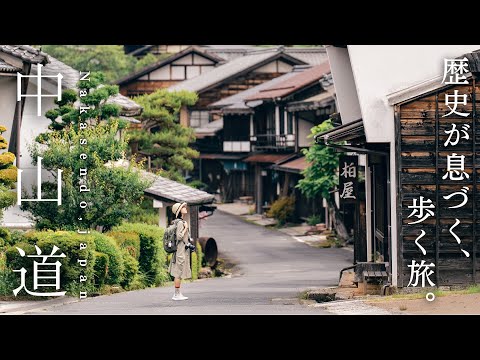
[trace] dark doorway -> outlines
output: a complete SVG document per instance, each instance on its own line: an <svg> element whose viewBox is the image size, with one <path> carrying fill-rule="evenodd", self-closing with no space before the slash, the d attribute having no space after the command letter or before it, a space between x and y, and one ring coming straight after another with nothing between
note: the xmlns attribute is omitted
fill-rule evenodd
<svg viewBox="0 0 480 360"><path fill-rule="evenodd" d="M371 174L371 182L372 226L373 240L371 246L374 262L390 262L390 257L389 221L390 202L388 198L388 167L387 165L388 157L376 155L369 155L369 162Z"/></svg>

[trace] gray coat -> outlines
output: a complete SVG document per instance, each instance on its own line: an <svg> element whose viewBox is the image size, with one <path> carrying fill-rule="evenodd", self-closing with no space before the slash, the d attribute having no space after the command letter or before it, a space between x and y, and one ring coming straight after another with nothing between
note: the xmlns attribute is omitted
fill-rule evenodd
<svg viewBox="0 0 480 360"><path fill-rule="evenodd" d="M186 229L187 223L183 221L178 222L176 236L178 242L177 247L177 252L172 257L169 267L169 271L172 276L176 278L187 279L192 277L190 265L190 250L185 250L185 244L187 244L189 240L190 234L189 229Z"/></svg>

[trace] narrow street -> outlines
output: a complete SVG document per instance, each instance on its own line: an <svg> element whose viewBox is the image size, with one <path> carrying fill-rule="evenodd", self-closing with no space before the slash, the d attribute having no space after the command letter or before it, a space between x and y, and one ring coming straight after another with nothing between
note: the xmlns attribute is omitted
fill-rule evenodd
<svg viewBox="0 0 480 360"><path fill-rule="evenodd" d="M274 299L289 299L296 298L300 292L310 287L323 287L338 285L339 270L352 264L353 253L349 250L333 248L329 249L314 248L302 243L283 233L248 223L237 217L216 211L214 215L203 222L199 236L209 236L216 239L220 251L239 265L233 277L200 280L182 285L182 292L190 298L186 301L175 302L170 299L174 290L170 287L154 288L86 299L82 301L33 312L39 314L267 314L328 314L325 310Z"/></svg>

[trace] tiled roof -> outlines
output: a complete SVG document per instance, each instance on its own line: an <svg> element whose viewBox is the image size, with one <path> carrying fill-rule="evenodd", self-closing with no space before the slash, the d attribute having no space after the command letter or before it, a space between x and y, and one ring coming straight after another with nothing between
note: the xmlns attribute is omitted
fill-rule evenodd
<svg viewBox="0 0 480 360"><path fill-rule="evenodd" d="M226 61L232 60L238 57L246 55L248 52L258 50L258 47L250 45L204 45L203 49L207 53L214 54L222 58Z"/></svg>
<svg viewBox="0 0 480 360"><path fill-rule="evenodd" d="M287 111L291 112L298 111L302 111L315 110L335 103L335 89L333 86L329 86L323 89L327 90L311 97L300 101L293 102L289 102L287 106Z"/></svg>
<svg viewBox="0 0 480 360"><path fill-rule="evenodd" d="M55 58L49 55L50 62L42 67L42 74L45 75L55 76L59 73L63 76L62 81L62 88L67 89L75 89L76 85L79 80L79 72L66 64ZM46 81L49 81L57 85L57 78L48 77L43 79ZM31 74L33 75L37 74L38 65L33 65L31 70Z"/></svg>
<svg viewBox="0 0 480 360"><path fill-rule="evenodd" d="M281 154L266 154L262 153L260 154L255 154L243 159L244 162L263 163L270 163L277 164L287 160L292 157L296 155L294 154L287 154L289 155Z"/></svg>
<svg viewBox="0 0 480 360"><path fill-rule="evenodd" d="M303 61L308 64L313 65L319 65L325 62L328 58L326 51L324 47L307 47L303 48L299 47L287 47L284 52Z"/></svg>
<svg viewBox="0 0 480 360"><path fill-rule="evenodd" d="M224 153L200 153L199 158L200 159L205 159L224 160L239 160L247 156L245 155L232 154Z"/></svg>
<svg viewBox="0 0 480 360"><path fill-rule="evenodd" d="M289 172L299 173L304 170L311 165L306 159L303 155L302 157L289 161L286 162L276 166L275 167L276 170L284 171Z"/></svg>
<svg viewBox="0 0 480 360"><path fill-rule="evenodd" d="M320 65L315 66L307 70L297 74L281 82L276 83L252 95L245 98L246 101L257 100L280 98L284 97L297 91L302 88L320 80L321 79L330 72L330 66L328 61Z"/></svg>
<svg viewBox="0 0 480 360"><path fill-rule="evenodd" d="M177 84L168 88L169 91L186 90L196 92L201 92L209 89L231 78L235 77L259 67L278 58L283 58L291 63L296 65L305 64L304 62L284 53L282 50L274 49L269 51L253 52L241 57L236 58L205 73Z"/></svg>
<svg viewBox="0 0 480 360"><path fill-rule="evenodd" d="M46 64L49 62L48 55L45 53L28 45L0 45L0 51L21 59L22 61L33 64L37 64L39 63Z"/></svg>
<svg viewBox="0 0 480 360"><path fill-rule="evenodd" d="M192 53L196 53L209 59L217 63L225 61L222 57L218 57L216 54L204 51L204 49L196 46L191 46L165 59L163 59L152 64L148 65L142 69L126 76L117 81L116 80L116 84L123 84L128 83L163 66L171 63L187 54Z"/></svg>
<svg viewBox="0 0 480 360"><path fill-rule="evenodd" d="M190 205L198 205L212 203L214 199L214 195L205 192L177 182L158 176L152 186L144 190L144 194L150 195L159 200L174 202L185 202Z"/></svg>
<svg viewBox="0 0 480 360"><path fill-rule="evenodd" d="M105 103L112 103L121 106L120 115L127 117L137 116L141 114L143 110L141 106L131 99L119 93L111 97Z"/></svg>
<svg viewBox="0 0 480 360"><path fill-rule="evenodd" d="M214 195L208 193L191 187L187 185L171 180L165 178L144 170L133 168L134 171L139 171L142 178L153 182L151 186L143 191L145 194L161 201L174 202L185 202L190 205L198 205L212 203L214 199ZM109 162L104 166L109 167L118 167L129 168L130 164L128 160L121 159L114 162Z"/></svg>
<svg viewBox="0 0 480 360"><path fill-rule="evenodd" d="M223 129L223 118L220 118L220 119L210 122L204 126L203 127L195 128L195 134L197 138L202 138L206 136L212 136L216 134L219 131Z"/></svg>
<svg viewBox="0 0 480 360"><path fill-rule="evenodd" d="M248 97L258 93L259 92L264 89L269 88L290 78L312 67L308 65L301 65L299 66L295 66L292 72L287 73L271 80L228 97L220 100L210 105L211 108L221 108L224 113L234 112L241 111L252 111L251 108L252 104L249 103L250 107L245 104L245 99Z"/></svg>
<svg viewBox="0 0 480 360"><path fill-rule="evenodd" d="M5 73L14 73L22 71L22 69L9 64L4 61L0 59L0 72Z"/></svg>
<svg viewBox="0 0 480 360"><path fill-rule="evenodd" d="M69 89L76 89L80 76L79 71L75 69L55 58L49 55L50 63L42 67L42 75L57 75L58 73L62 74L62 88ZM137 116L141 114L143 110L141 106L129 98L120 94L110 97L107 101L107 103L111 103L119 105L121 108L120 113L121 117L126 117ZM33 65L31 71L32 75L37 73L37 66ZM57 84L57 78L45 78L46 81L50 81ZM131 118L132 122L139 122L139 121Z"/></svg>
<svg viewBox="0 0 480 360"><path fill-rule="evenodd" d="M318 65L326 61L328 57L325 49L323 46L313 47L285 47L281 46L277 47L262 48L257 46L247 45L209 45L204 47L206 52L213 53L227 60L231 60L240 56L271 51L273 50L282 49L285 53L303 61L308 64L313 65Z"/></svg>

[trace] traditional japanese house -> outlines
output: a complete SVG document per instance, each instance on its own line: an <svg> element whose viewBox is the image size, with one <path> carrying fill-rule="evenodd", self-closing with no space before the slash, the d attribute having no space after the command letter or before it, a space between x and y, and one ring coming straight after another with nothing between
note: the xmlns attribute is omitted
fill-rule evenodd
<svg viewBox="0 0 480 360"><path fill-rule="evenodd" d="M29 109L28 104L31 104L36 111L36 101L32 98L22 97L20 101L17 101L17 73L24 75L30 75L33 65L40 64L44 66L50 62L47 54L39 50L27 45L0 45L0 118L1 124L7 128L3 135L9 143L9 151L14 153L19 156L18 148L17 144L20 143L20 128L24 116L26 104L27 104L27 114ZM31 83L27 77L23 77L21 81L21 94L32 94L31 89L36 90L36 86ZM44 101L50 101L53 105L53 97ZM19 158L16 163L20 163ZM49 88L51 91L56 89Z"/></svg>
<svg viewBox="0 0 480 360"><path fill-rule="evenodd" d="M161 56L167 54L175 54L184 50L192 45L124 45L124 49L125 53L136 57L141 58L149 53L157 56ZM201 49L205 52L219 56L225 60L229 60L236 57L245 55L249 51L257 49L257 47L250 45L196 45L196 47Z"/></svg>
<svg viewBox="0 0 480 360"><path fill-rule="evenodd" d="M212 182L211 167L221 174L220 179L213 179L215 189L219 189L222 200L228 202L244 197L255 198L255 166L250 163L240 161L252 153L251 138L254 134L254 107L246 106L245 99L248 97L285 80L310 67L306 66L297 66L290 72L251 88L228 97L209 105L210 113L222 117L197 130L197 142L203 141L203 137L209 137L209 143L215 141L222 154L216 154L202 153L199 162L199 179L208 184ZM282 160L284 156L269 157L278 161ZM207 132L214 124L216 131Z"/></svg>
<svg viewBox="0 0 480 360"><path fill-rule="evenodd" d="M297 176L291 176L291 170L300 167L299 172L307 166L307 162L299 160L289 166L286 160L295 160L301 156L300 150L309 146L311 141L308 137L312 127L319 124L330 117L335 110L335 101L332 94L325 90L332 87L329 64L327 62L300 72L281 82L274 84L252 95L246 97L245 102L248 107L256 105L253 117L253 134L250 139L253 154L242 161L255 165L255 176L256 192L255 196L257 212L261 213L275 200L280 196L296 194L300 203L303 198L295 188ZM270 155L291 155L287 158L283 158L271 163L264 161ZM312 101L312 97L323 95L323 100L319 102ZM307 211L311 211L310 207L306 206ZM281 164L287 164L284 168ZM292 108L288 109L291 103Z"/></svg>
<svg viewBox="0 0 480 360"><path fill-rule="evenodd" d="M74 69L55 58L30 46L24 45L0 45L0 115L0 119L4 119L0 124L7 127L7 131L3 135L9 143L8 150L16 154L16 164L23 170L22 181L22 187L26 190L31 191L36 182L37 167L33 165L29 149L39 134L47 131L51 121L44 116L45 112L55 107L58 92L67 89L75 89L80 77L79 71ZM120 118L127 120L133 124L140 122L134 118L142 112L142 108L132 100L119 94L107 100L121 107ZM25 228L32 226L32 222L27 219L24 212L16 205L4 211L3 225L8 227ZM28 78L23 78L24 86L22 92L31 96L16 102L17 91L16 87L17 81L17 71L22 74L35 76ZM41 100L41 116L38 115L38 104L36 94L38 94L38 77L38 65L42 65L41 70L42 77L40 90L43 96ZM2 61L4 61L4 68L8 75L2 87ZM24 71L23 67L19 67L19 61L25 61L25 68L29 71ZM10 62L14 63L15 58L18 65L10 65ZM59 83L58 74L61 74L61 82ZM46 173L41 176L45 178L50 174Z"/></svg>
<svg viewBox="0 0 480 360"><path fill-rule="evenodd" d="M195 46L191 46L174 54L167 58L158 61L117 81L120 89L120 93L126 96L133 96L151 93L159 89L166 88L188 79L204 74L211 70L220 63L226 62L225 60L213 54L207 53L200 48Z"/></svg>
<svg viewBox="0 0 480 360"><path fill-rule="evenodd" d="M327 46L333 76L342 125L324 134L320 134L316 139L343 151L365 156L365 189L366 203L365 222L366 244L355 244L364 247L355 253L357 281L364 284L374 280L395 287L451 286L478 283L480 269L477 259L479 255L477 208L478 175L477 126L479 57L479 45L433 46L352 46ZM447 83L455 75L443 76L445 59L465 59L467 65L457 66L467 70L461 84Z"/></svg>
<svg viewBox="0 0 480 360"><path fill-rule="evenodd" d="M167 57L163 56L156 62L130 74L116 82L120 88L120 93L127 96L133 96L150 93L160 89L169 87L181 82L206 73L215 67L226 63L236 58L244 56L258 49L252 46L234 45L196 45L192 46L171 46L166 50L170 51L171 55ZM136 56L150 52L156 55L169 53L168 51L164 52L153 45L148 45L136 49L130 53ZM299 50L292 52L310 61L314 56L308 56L309 52ZM315 47L311 52L315 53ZM324 50L322 55L326 56Z"/></svg>
<svg viewBox="0 0 480 360"><path fill-rule="evenodd" d="M225 178L225 189L232 188L225 200L231 200L245 195L255 197L256 211L262 214L278 196L296 194L298 210L297 215L305 217L315 212L323 213L323 205L321 199L307 200L295 188L302 171L308 165L300 152L302 148L308 147L311 140L307 138L312 127L327 119L331 113L335 111L335 102L328 62L317 66L297 66L290 72L275 79L214 103L210 107L213 113L221 114L223 118L223 152L243 157L236 163L237 171L231 171Z"/></svg>
<svg viewBox="0 0 480 360"><path fill-rule="evenodd" d="M191 176L197 179L202 175L202 179L210 178L210 182L209 191L222 192L221 188L217 186L223 183L222 179L223 167L218 161L234 161L228 163L227 168L236 171L240 157L233 154L224 154L222 135L223 125L221 115L216 112L210 112L209 105L222 99L268 81L289 72L297 65L307 65L306 61L300 60L301 57L315 64L326 61L326 54L323 49L314 48L310 52L298 50L299 57L294 56L295 52L290 55L284 47L247 52L244 56L234 58L226 63L215 68L209 72L180 83L169 88L170 91L185 90L193 91L198 93L199 99L195 106L182 109L180 116L180 122L185 126L194 128L198 139L195 146L201 153L199 161L202 161L202 167L208 168L200 174L199 162L195 163L195 169Z"/></svg>
<svg viewBox="0 0 480 360"><path fill-rule="evenodd" d="M191 45L124 45L124 50L125 54L132 55L139 59L150 53L156 56L159 56L165 54L175 54L189 47Z"/></svg>

